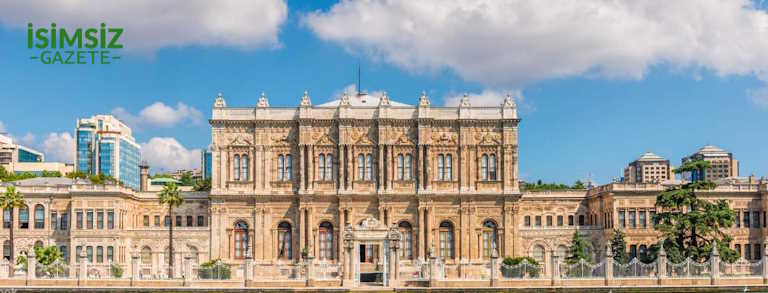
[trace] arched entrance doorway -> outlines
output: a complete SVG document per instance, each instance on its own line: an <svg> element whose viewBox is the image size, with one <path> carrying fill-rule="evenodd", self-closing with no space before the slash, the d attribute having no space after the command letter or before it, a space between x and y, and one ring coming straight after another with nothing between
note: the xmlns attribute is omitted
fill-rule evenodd
<svg viewBox="0 0 768 293"><path fill-rule="evenodd" d="M344 275L343 282L345 286L352 286L357 287L361 285L396 286L398 253L397 251L400 247L401 233L396 225L390 228L388 228L373 218L367 218L361 222L358 226L353 227L350 225L345 228L344 239L344 247L346 250L344 264ZM361 263L365 263L370 252L368 247L374 247L381 253L371 260L377 264L369 267L365 272L361 268ZM370 278L360 278L364 274L368 274L365 276L375 276L372 281Z"/></svg>

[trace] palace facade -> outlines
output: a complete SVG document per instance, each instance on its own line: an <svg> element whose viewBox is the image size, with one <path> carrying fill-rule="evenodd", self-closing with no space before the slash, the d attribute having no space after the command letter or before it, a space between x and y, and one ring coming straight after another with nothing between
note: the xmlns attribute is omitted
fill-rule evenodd
<svg viewBox="0 0 768 293"><path fill-rule="evenodd" d="M474 107L466 96L457 107L434 107L423 93L415 106L391 101L386 94L379 97L363 94L349 95L325 104L313 105L305 92L298 107L271 107L263 93L255 107L229 107L221 94L215 99L212 117L212 187L210 192L185 192L186 202L169 217L166 208L158 203L157 192L148 190L146 169L142 169L140 192L114 185L94 185L76 180L35 178L16 183L30 206L17 212L12 224L6 216L0 237L8 238L8 226L16 225L17 249L29 249L33 244L58 245L72 264L83 254L95 266L112 262L130 266L131 256L138 257L142 275L164 274L168 260L168 225L174 225L174 259L180 268L183 256L190 256L195 264L214 259L239 266L250 260L259 267L256 272L242 271L256 276L281 275L280 266L310 259L336 265L340 280L352 279L350 272L378 271L384 259L406 265L421 262L434 255L444 260L447 276L459 276L465 267L489 262L492 256L530 256L544 264L544 274L552 273L551 257L563 257L574 231L587 238L593 258L602 258L615 228L625 230L630 255L639 256L659 238L651 223L656 196L674 181L658 183L612 183L583 190L522 192L518 178L518 129L520 122L514 100L508 96L499 107ZM746 259L761 259L761 245L768 235L765 216L768 209L768 180L746 179L722 179L716 189L702 193L705 198L726 199L738 213L736 224L727 231L735 238L732 244ZM381 239L366 239L366 229L396 233Z"/></svg>

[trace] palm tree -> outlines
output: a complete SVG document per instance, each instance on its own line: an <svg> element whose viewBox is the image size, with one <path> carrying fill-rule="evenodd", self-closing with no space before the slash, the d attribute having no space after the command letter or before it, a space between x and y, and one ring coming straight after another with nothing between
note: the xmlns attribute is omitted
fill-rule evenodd
<svg viewBox="0 0 768 293"><path fill-rule="evenodd" d="M10 215L9 219L10 223L9 238L10 260L10 270L9 272L13 273L14 269L15 260L14 259L14 230L13 217L15 208L22 208L27 206L23 194L19 193L13 185L6 186L6 190L0 197L0 209L4 211L5 209L10 210Z"/></svg>
<svg viewBox="0 0 768 293"><path fill-rule="evenodd" d="M168 205L169 213L169 258L168 277L172 279L173 273L173 265L174 261L173 254L173 207L181 206L184 202L184 198L181 192L178 188L175 183L169 182L163 189L159 194L159 200L162 205Z"/></svg>

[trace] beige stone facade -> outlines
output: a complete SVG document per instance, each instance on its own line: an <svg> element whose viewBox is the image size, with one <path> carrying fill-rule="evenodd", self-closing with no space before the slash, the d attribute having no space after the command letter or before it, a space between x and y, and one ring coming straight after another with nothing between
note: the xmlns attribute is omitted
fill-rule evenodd
<svg viewBox="0 0 768 293"><path fill-rule="evenodd" d="M445 260L445 278L471 277L470 267L490 262L491 256L531 256L544 264L544 275L553 274L552 256L562 257L575 230L587 238L594 260L602 259L613 229L624 229L629 247L637 255L659 239L650 222L656 196L666 187L660 183L608 184L588 190L521 192L518 180L518 119L514 102L510 97L497 107L473 107L465 97L457 107L432 107L424 94L414 107L390 101L387 96L345 96L335 102L314 106L305 93L298 108L271 107L263 95L255 107L244 108L228 107L221 94L215 101L211 120L213 165L211 192L185 192L186 203L174 213L176 266L182 267L182 255L192 255L194 264L217 258L236 267L252 257L255 271L243 270L241 274L280 278L292 266L309 259L336 266L339 279L349 280L351 271L376 270L386 252L384 242L355 241L367 225L377 225L376 231L399 231L399 243L386 244L397 254L398 270L436 256ZM97 250L112 247L112 261L129 267L132 257L138 257L142 275L162 275L166 268L167 210L158 204L156 192L130 190L116 186L88 185L80 182L33 179L18 186L30 204L29 228L17 229L17 249L29 248L36 241L67 248L67 259L74 264L77 247L93 247L94 262L99 265ZM728 230L743 255L758 259L753 250L767 239L765 212L768 208L768 181L751 179L724 183L704 196L727 199L739 212L739 224ZM35 228L35 206L43 208L43 228ZM8 229L0 229L0 237L8 237ZM69 222L62 224L62 215L67 213Z"/></svg>

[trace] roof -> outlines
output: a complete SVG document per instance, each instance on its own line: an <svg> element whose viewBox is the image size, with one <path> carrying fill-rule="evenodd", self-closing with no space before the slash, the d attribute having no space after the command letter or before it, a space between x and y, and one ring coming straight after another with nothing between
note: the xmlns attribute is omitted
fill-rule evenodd
<svg viewBox="0 0 768 293"><path fill-rule="evenodd" d="M169 182L177 183L177 184L182 182L173 178L163 177L159 177L161 178L156 178L150 179L150 182L153 183L171 183Z"/></svg>
<svg viewBox="0 0 768 293"><path fill-rule="evenodd" d="M666 160L666 159L651 152L647 152L643 154L636 160L639 161L653 161Z"/></svg>
<svg viewBox="0 0 768 293"><path fill-rule="evenodd" d="M349 97L350 106L355 107L375 107L379 105L380 100L379 96L370 95L365 93L354 95ZM341 102L341 99L336 99L319 105L316 107L338 107ZM407 104L406 104L390 100L391 106L412 106Z"/></svg>
<svg viewBox="0 0 768 293"><path fill-rule="evenodd" d="M697 153L726 153L726 151L722 149L715 146L711 145L708 144L698 150Z"/></svg>

